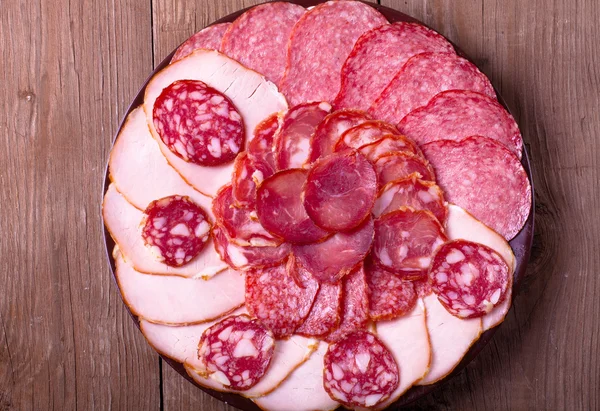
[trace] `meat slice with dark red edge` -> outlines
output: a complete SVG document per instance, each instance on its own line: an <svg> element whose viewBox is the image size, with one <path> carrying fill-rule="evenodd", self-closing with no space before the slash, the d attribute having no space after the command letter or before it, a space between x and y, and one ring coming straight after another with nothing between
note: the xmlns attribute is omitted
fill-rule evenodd
<svg viewBox="0 0 600 411"><path fill-rule="evenodd" d="M496 98L495 92L488 78L478 70L476 66L467 60L452 53L436 53L429 52L416 55L410 58L369 109L369 113L374 117L397 125L406 115L416 108L424 106L438 93L448 90L469 90L482 93L492 98Z"/></svg>
<svg viewBox="0 0 600 411"><path fill-rule="evenodd" d="M404 152L418 156L422 155L415 143L401 135L386 135L374 142L361 146L359 150L370 162L374 163L383 156L394 154L400 152Z"/></svg>
<svg viewBox="0 0 600 411"><path fill-rule="evenodd" d="M321 283L311 310L304 322L294 333L309 337L322 337L333 331L340 324L342 312L342 284L339 282L335 284Z"/></svg>
<svg viewBox="0 0 600 411"><path fill-rule="evenodd" d="M339 90L341 67L351 51L357 39L364 33L374 28L388 23L384 16L372 7L357 1L330 1L318 5L304 14L293 28L287 50L287 61L285 73L280 85L280 89L292 106L307 101L333 101Z"/></svg>
<svg viewBox="0 0 600 411"><path fill-rule="evenodd" d="M281 124L281 117L277 113L268 117L256 126L253 133L253 139L249 142L247 150L251 155L267 162L275 169L275 154L273 149L274 145L274 138Z"/></svg>
<svg viewBox="0 0 600 411"><path fill-rule="evenodd" d="M368 260L365 264L365 271L368 285L369 297L369 314L371 319L375 321L389 320L403 316L411 311L417 302L417 293L412 282L400 279L397 275L379 267Z"/></svg>
<svg viewBox="0 0 600 411"><path fill-rule="evenodd" d="M220 48L221 52L241 63L245 66L262 74L269 80L278 85L284 73L286 62L286 47L294 26L306 10L301 6L286 2L274 2L258 5L248 10L235 20L223 37Z"/></svg>
<svg viewBox="0 0 600 411"><path fill-rule="evenodd" d="M384 215L375 221L375 233L372 253L373 261L381 267L391 271L406 279L419 279L426 275L426 271L435 252L446 240L443 228L436 218L429 211L417 210L408 207L404 207Z"/></svg>
<svg viewBox="0 0 600 411"><path fill-rule="evenodd" d="M322 159L315 163L309 172L304 186L303 197L304 206L308 215L317 225L326 230L334 232L350 230L359 225L369 215L377 194L377 176L371 163L361 154L355 151L347 151L334 154Z"/></svg>
<svg viewBox="0 0 600 411"><path fill-rule="evenodd" d="M350 408L361 407L370 408L386 400L398 386L400 378L400 370L389 349L374 335L366 331L358 331L348 335L336 343L330 345L324 357L323 385L331 398Z"/></svg>
<svg viewBox="0 0 600 411"><path fill-rule="evenodd" d="M432 288L438 299L448 312L457 317L465 319L479 317L489 313L496 306L504 301L508 289L511 285L511 275L508 265L496 251L484 245L464 240L454 240L443 245L438 251L433 259L429 272L429 278L432 284Z"/></svg>
<svg viewBox="0 0 600 411"><path fill-rule="evenodd" d="M326 102L313 102L300 104L291 109L285 114L281 128L275 137L275 147L276 165L278 170L283 170L291 168L300 168L307 162L309 154L311 137L322 120L328 115L331 110L331 105Z"/></svg>
<svg viewBox="0 0 600 411"><path fill-rule="evenodd" d="M399 135L399 132L395 126L378 120L369 120L347 130L339 139L335 147L335 152L349 148L353 148L357 149L363 146L374 142L387 135Z"/></svg>
<svg viewBox="0 0 600 411"><path fill-rule="evenodd" d="M336 283L345 276L363 260L369 251L373 241L374 229L373 219L369 217L360 226L351 231L337 233L322 242L304 245L297 245L293 246L293 252L300 264L310 272L319 282Z"/></svg>
<svg viewBox="0 0 600 411"><path fill-rule="evenodd" d="M222 38L229 27L232 24L228 22L226 23L220 23L209 26L196 33L189 38L182 44L178 47L170 62L173 63L191 54L196 50L200 49L219 50Z"/></svg>
<svg viewBox="0 0 600 411"><path fill-rule="evenodd" d="M232 192L236 205L254 208L256 204L256 190L258 185L266 178L272 175L275 171L271 164L263 158L253 156L247 152L243 152L235 158L232 180Z"/></svg>
<svg viewBox="0 0 600 411"><path fill-rule="evenodd" d="M378 177L378 184L380 188L391 182L409 177L415 173L421 180L430 181L436 181L436 177L433 168L424 157L419 156L404 152L399 152L393 154L385 155L381 157L376 161L374 166Z"/></svg>
<svg viewBox="0 0 600 411"><path fill-rule="evenodd" d="M444 224L448 213L442 190L435 183L418 179L416 175L411 175L410 177L388 183L380 191L372 211L374 216L377 217L405 206L409 206L418 210L428 210L437 218L440 223Z"/></svg>
<svg viewBox="0 0 600 411"><path fill-rule="evenodd" d="M333 105L339 108L352 107L367 110L389 83L410 57L423 52L454 52L452 45L443 37L434 31L420 24L403 22L397 22L392 24L379 27L365 33L359 38L341 70L341 87Z"/></svg>
<svg viewBox="0 0 600 411"><path fill-rule="evenodd" d="M246 207L236 206L234 200L232 186L228 185L219 190L213 201L212 209L217 223L226 230L229 237L235 244L243 246L255 246L259 247L272 246L276 246L284 242L279 238L274 236L264 228L258 220L253 209Z"/></svg>
<svg viewBox="0 0 600 411"><path fill-rule="evenodd" d="M414 140L420 145L439 140L453 140L458 141L473 135L481 135L498 141L521 159L523 140L517 124L513 117L494 99L476 92L463 90L451 90L437 94L426 106L416 109L403 118L398 127L401 132Z"/></svg>
<svg viewBox="0 0 600 411"><path fill-rule="evenodd" d="M526 173L518 158L501 144L486 137L473 136L460 141L441 140L429 143L422 147L424 153L436 172L437 182L444 192L447 201L463 208L485 224L509 240L513 238L522 228L529 215L532 200L531 187Z"/></svg>
<svg viewBox="0 0 600 411"><path fill-rule="evenodd" d="M274 235L282 238L286 241L295 244L306 244L319 241L331 234L315 225L306 212L301 197L303 186L309 171L301 169L291 169L278 172L263 181L257 191L257 212L258 218L263 227Z"/></svg>
<svg viewBox="0 0 600 411"><path fill-rule="evenodd" d="M371 117L363 111L349 109L345 109L332 112L319 124L312 137L310 143L310 153L308 163L312 163L316 161L320 158L325 157L333 153L337 142L345 131L366 121L371 120Z"/></svg>
<svg viewBox="0 0 600 411"><path fill-rule="evenodd" d="M147 206L142 223L142 237L145 243L159 260L172 267L179 267L189 262L198 255L205 246L210 236L211 225L205 211L187 196L174 195L153 201Z"/></svg>
<svg viewBox="0 0 600 411"><path fill-rule="evenodd" d="M188 162L205 166L214 166L226 163L233 160L240 151L244 143L244 126L241 115L233 104L226 96L215 89L198 80L178 80L166 87L157 98L153 107L153 124L164 144L177 156Z"/></svg>
<svg viewBox="0 0 600 411"><path fill-rule="evenodd" d="M198 348L198 359L203 369L201 371L227 388L242 391L247 390L256 385L266 373L274 353L275 345L275 340L272 332L255 320L245 315L238 315L229 317L213 325L204 331L200 340Z"/></svg>
<svg viewBox="0 0 600 411"><path fill-rule="evenodd" d="M295 260L292 255L285 263L270 268L251 270L246 273L246 306L250 314L256 318L273 332L276 338L285 338L290 336L303 322L311 310L319 285L317 281L308 277L306 271L297 269ZM295 278L301 274L302 286L298 284Z"/></svg>

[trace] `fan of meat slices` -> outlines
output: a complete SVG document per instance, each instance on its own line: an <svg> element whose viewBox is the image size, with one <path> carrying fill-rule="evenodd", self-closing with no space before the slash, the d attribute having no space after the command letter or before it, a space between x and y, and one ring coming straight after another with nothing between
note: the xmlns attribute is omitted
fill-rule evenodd
<svg viewBox="0 0 600 411"><path fill-rule="evenodd" d="M491 83L472 63L457 55L445 38L418 23L390 23L377 10L359 1L328 1L308 10L294 4L282 2L262 4L247 11L234 22L212 25L193 36L177 50L170 64L147 83L143 105L130 112L112 149L109 162L110 182L103 201L104 222L116 245L113 251L119 288L128 307L138 317L143 335L158 352L183 364L189 375L203 387L247 396L264 410L332 410L338 407L383 409L401 397L411 386L433 384L448 375L483 332L501 323L510 307L515 258L508 242L521 230L531 211L531 185L520 161L523 146L516 122L498 102Z"/></svg>

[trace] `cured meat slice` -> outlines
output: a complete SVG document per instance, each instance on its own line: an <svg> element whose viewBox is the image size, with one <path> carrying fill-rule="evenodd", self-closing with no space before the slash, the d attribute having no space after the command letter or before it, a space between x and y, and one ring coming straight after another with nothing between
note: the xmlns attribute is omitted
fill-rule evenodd
<svg viewBox="0 0 600 411"><path fill-rule="evenodd" d="M279 129L281 121L279 114L274 114L265 119L264 121L257 125L254 131L254 137L248 145L248 152L256 158L264 160L275 170L275 154L273 150L274 142L274 137Z"/></svg>
<svg viewBox="0 0 600 411"><path fill-rule="evenodd" d="M403 136L397 135L386 135L374 142L361 146L359 150L368 160L374 163L382 157L400 152L404 152L420 156L421 152L413 142Z"/></svg>
<svg viewBox="0 0 600 411"><path fill-rule="evenodd" d="M404 207L386 214L375 220L375 233L372 254L374 262L380 266L397 274L406 279L418 279L424 276L435 252L446 240L442 227L438 221L429 211L417 210L408 207Z"/></svg>
<svg viewBox="0 0 600 411"><path fill-rule="evenodd" d="M532 202L531 187L526 173L518 158L501 144L485 137L473 136L460 141L434 141L423 146L423 151L435 170L438 182L449 202L459 205L485 224L509 240L519 232L528 218Z"/></svg>
<svg viewBox="0 0 600 411"><path fill-rule="evenodd" d="M212 209L218 224L226 230L229 237L234 243L243 246L269 247L278 245L283 242L275 237L262 226L255 215L255 211L248 207L243 207L235 206L233 196L232 185L227 185L220 190L213 201Z"/></svg>
<svg viewBox="0 0 600 411"><path fill-rule="evenodd" d="M424 278L412 281L416 291L419 298L424 298L428 296L433 293L432 289L431 284L428 277L426 275Z"/></svg>
<svg viewBox="0 0 600 411"><path fill-rule="evenodd" d="M374 117L397 125L408 113L417 108L425 105L438 93L448 90L469 90L482 93L492 98L496 98L495 92L488 78L478 70L476 66L467 60L452 53L442 53L426 52L414 56L409 59L391 81L369 109L369 113Z"/></svg>
<svg viewBox="0 0 600 411"><path fill-rule="evenodd" d="M170 151L160 138L153 124L152 117L155 102L162 90L178 80L199 80L220 92L230 99L241 115L244 124L246 144L252 140L255 127L271 114L287 109L287 104L283 95L278 92L276 87L259 74L243 66L239 63L216 51L198 50L192 54L170 65L155 75L148 83L143 106L152 136L158 141L161 151L168 161L190 185L204 194L214 196L220 187L230 182L233 168L233 162L217 166L207 167L187 162ZM240 151L245 149L241 146Z"/></svg>
<svg viewBox="0 0 600 411"><path fill-rule="evenodd" d="M254 268L262 268L279 264L287 258L291 251L291 246L287 243L282 243L280 246L266 247L240 246L233 243L227 235L226 230L217 225L212 229L212 236L216 251L229 266L239 270L246 270Z"/></svg>
<svg viewBox="0 0 600 411"><path fill-rule="evenodd" d="M269 80L278 85L285 69L286 59L286 48L293 27L305 12L304 8L298 5L286 2L274 2L259 5L250 9L237 18L224 35L220 48L221 52L238 61L244 65L262 74Z"/></svg>
<svg viewBox="0 0 600 411"><path fill-rule="evenodd" d="M363 146L374 142L387 135L399 135L399 132L395 126L378 120L369 120L349 129L343 133L336 145L335 150L338 151L349 148L353 148L357 149Z"/></svg>
<svg viewBox="0 0 600 411"><path fill-rule="evenodd" d="M320 158L325 157L333 153L336 143L344 132L349 129L371 119L365 112L356 110L347 109L336 111L328 115L319 125L315 131L311 139L310 146L309 163L313 163Z"/></svg>
<svg viewBox="0 0 600 411"><path fill-rule="evenodd" d="M225 387L237 390L246 390L256 385L265 374L273 356L275 342L273 333L257 321L252 319L246 315L238 315L225 318L204 331L199 343L198 353L199 361L202 366L202 372L208 376L222 383Z"/></svg>
<svg viewBox="0 0 600 411"><path fill-rule="evenodd" d="M115 251L113 255L115 259L116 268L115 273L123 299L133 314L152 322L167 324L190 324L208 321L219 317L235 309L244 304L244 276L239 272L228 269L216 275L208 280L143 274L135 270L123 257L119 251Z"/></svg>
<svg viewBox="0 0 600 411"><path fill-rule="evenodd" d="M290 104L294 105L308 101L333 101L339 90L340 84L340 73L342 65L351 51L356 41L362 34L371 29L387 23L386 18L373 8L363 3L356 1L329 1L315 7L304 14L294 27L288 44L286 69L280 87Z"/></svg>
<svg viewBox="0 0 600 411"><path fill-rule="evenodd" d="M475 341L477 341L482 331L482 323L480 318L464 320L453 316L444 308L438 300L434 293L424 298L427 320L427 325L431 346L431 362L428 374L416 385L430 385L442 379L451 373L461 360Z"/></svg>
<svg viewBox="0 0 600 411"><path fill-rule="evenodd" d="M400 379L400 373L398 365L387 347L374 335L365 331L358 331L348 335L341 340L329 346L324 358L325 370L324 368L323 382L325 389L332 398L349 407L372 407L386 400L397 387Z"/></svg>
<svg viewBox="0 0 600 411"><path fill-rule="evenodd" d="M288 242L296 244L305 244L314 242L324 239L329 233L315 225L309 217L303 205L301 195L308 171L300 169L291 169L278 172L263 181L257 191L257 212L259 220L265 229Z"/></svg>
<svg viewBox="0 0 600 411"><path fill-rule="evenodd" d="M429 278L432 284L432 289L444 307L453 315L464 319L479 317L489 313L496 306L502 302L506 296L506 292L511 283L511 274L508 266L501 256L492 249L484 245L464 240L453 240L440 247L433 259L429 271Z"/></svg>
<svg viewBox="0 0 600 411"><path fill-rule="evenodd" d="M339 324L341 319L342 301L342 287L341 283L331 284L325 283L321 283L311 310L304 322L294 333L297 334L307 336L321 337L333 331Z"/></svg>
<svg viewBox="0 0 600 411"><path fill-rule="evenodd" d="M138 271L144 273L174 275L186 277L209 278L226 269L227 265L222 261L210 242L203 248L198 256L182 267L172 267L161 262L153 252L143 243L141 223L144 218L144 213L133 206L116 190L115 186L111 183L105 195L102 207L103 219L108 231L127 261Z"/></svg>
<svg viewBox="0 0 600 411"><path fill-rule="evenodd" d="M193 80L178 80L166 87L157 98L154 104L152 116L153 125L164 144L177 156L189 162L204 166L213 166L222 164L233 160L243 146L244 128L241 116L231 101L224 95L201 81Z"/></svg>
<svg viewBox="0 0 600 411"><path fill-rule="evenodd" d="M300 168L307 162L309 154L311 137L322 120L328 115L331 110L331 105L326 102L314 102L312 103L304 103L296 106L289 110L284 117L282 126L276 137L275 145L276 165L279 170L284 170L290 168Z"/></svg>
<svg viewBox="0 0 600 411"><path fill-rule="evenodd" d="M249 154L249 152L243 152L235 159L234 170L232 180L232 194L236 204L242 206L254 208L256 204L256 188L264 179L272 175L275 171L272 165L266 159Z"/></svg>
<svg viewBox="0 0 600 411"><path fill-rule="evenodd" d="M341 69L341 87L334 104L338 108L351 107L367 110L403 66L410 57L425 52L454 52L452 45L443 37L434 31L420 24L403 22L398 22L373 29L363 34L357 41Z"/></svg>
<svg viewBox="0 0 600 411"><path fill-rule="evenodd" d="M336 283L350 272L359 263L363 260L369 251L373 242L374 228L373 220L370 217L358 227L351 231L337 233L323 242L304 245L297 245L293 246L293 252L300 264L305 268L321 283Z"/></svg>
<svg viewBox="0 0 600 411"><path fill-rule="evenodd" d="M212 25L205 28L196 33L189 38L182 44L178 47L170 62L173 63L186 57L195 51L200 49L219 50L223 36L232 23L227 22Z"/></svg>
<svg viewBox="0 0 600 411"><path fill-rule="evenodd" d="M436 181L436 177L432 166L422 157L403 152L382 156L375 163L375 168L378 178L378 184L380 188L391 182L409 177L416 173L421 180L430 181Z"/></svg>
<svg viewBox="0 0 600 411"><path fill-rule="evenodd" d="M441 189L434 183L418 179L414 174L407 178L391 182L385 185L380 192L372 210L374 216L378 217L389 212L394 211L404 206L409 206L415 209L428 210L437 218L440 223L444 224L446 220L447 210Z"/></svg>
<svg viewBox="0 0 600 411"><path fill-rule="evenodd" d="M309 313L320 285L316 281L309 278L302 278L302 286L298 285L294 277L299 274L304 275L304 271L295 272L297 269L295 260L292 255L286 263L266 269L251 270L246 273L246 306L249 312L271 330L277 338L285 338L290 336L302 323Z"/></svg>
<svg viewBox="0 0 600 411"><path fill-rule="evenodd" d="M314 164L307 177L303 192L305 210L313 222L323 229L334 232L350 230L358 226L369 215L377 194L377 177L372 165L363 155L355 151L334 154L320 160Z"/></svg>
<svg viewBox="0 0 600 411"><path fill-rule="evenodd" d="M412 311L417 301L417 296L412 282L402 280L394 274L378 267L370 262L365 262L365 271L368 285L369 297L369 314L371 319L375 321L388 320L403 316Z"/></svg>
<svg viewBox="0 0 600 411"><path fill-rule="evenodd" d="M512 279L511 283L508 288L504 301L495 306L489 313L481 317L482 321L482 331L484 332L490 329L495 327L503 322L505 318L509 311L512 304Z"/></svg>
<svg viewBox="0 0 600 411"><path fill-rule="evenodd" d="M523 141L516 122L512 116L494 99L476 92L463 90L450 90L438 94L425 106L414 110L402 119L398 126L400 131L421 145L438 140L453 140L458 141L473 135L481 135L497 141L514 153L517 157L521 158Z"/></svg>

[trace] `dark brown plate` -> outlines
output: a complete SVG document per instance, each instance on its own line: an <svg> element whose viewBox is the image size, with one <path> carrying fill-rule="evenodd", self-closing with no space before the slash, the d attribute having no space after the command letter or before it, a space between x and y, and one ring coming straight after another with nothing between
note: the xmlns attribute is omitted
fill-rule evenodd
<svg viewBox="0 0 600 411"><path fill-rule="evenodd" d="M534 190L528 154L524 144L523 148L522 163L529 178L532 188L532 205L529 217L520 233L510 242L517 262L514 275L513 296L516 296L525 273L531 250L534 228ZM485 332L475 344L469 350L460 363L450 375L443 380L430 386L417 386L412 388L388 409L397 409L413 402L436 389L463 370L489 342L496 331L497 327ZM248 411L256 411L261 410L252 401L236 394L224 393L208 389L198 385L188 376L182 364L161 355L162 359L166 362L185 378L205 392L222 401L240 409ZM118 131L113 140L113 144L124 123L127 116L137 107L142 104L146 87L151 77L168 65L175 51L175 49L158 65L148 78L125 113ZM401 21L422 23L415 19L396 10L372 3L366 3L378 9L390 22L397 22ZM115 262L112 256L112 251L115 244L105 227L104 234L107 258L110 264L113 279L117 285L115 274ZM216 23L231 22L248 9L242 9L215 22ZM307 7L313 6L325 1L320 0L292 0L291 2ZM110 183L108 173L108 163L107 161L103 190L103 195L107 190ZM472 60L454 44L458 54L472 61ZM130 314L139 328L139 319L127 308ZM496 90L500 103L508 110L505 102Z"/></svg>

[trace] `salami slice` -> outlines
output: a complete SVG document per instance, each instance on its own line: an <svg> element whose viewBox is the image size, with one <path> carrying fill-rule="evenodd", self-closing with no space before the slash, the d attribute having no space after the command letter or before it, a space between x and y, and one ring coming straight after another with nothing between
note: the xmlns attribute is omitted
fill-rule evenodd
<svg viewBox="0 0 600 411"><path fill-rule="evenodd" d="M455 52L452 46L444 37L420 24L403 22L397 22L392 24L379 27L363 34L357 41L353 49L342 68L341 75L341 86L340 91L335 100L334 105L339 108L352 107L367 110L389 83L410 57L423 52Z"/></svg>
<svg viewBox="0 0 600 411"><path fill-rule="evenodd" d="M273 150L274 144L274 137L279 129L281 121L279 114L273 114L257 125L253 134L254 137L248 145L248 152L254 157L267 162L275 169L275 155Z"/></svg>
<svg viewBox="0 0 600 411"><path fill-rule="evenodd" d="M436 177L433 169L429 162L422 157L403 152L400 152L380 157L375 163L375 168L378 178L378 184L380 188L391 182L409 177L415 173L421 180L428 181L436 181Z"/></svg>
<svg viewBox="0 0 600 411"><path fill-rule="evenodd" d="M273 356L275 344L273 333L258 322L245 315L230 316L204 331L199 343L198 353L199 361L205 368L206 373L212 378L220 382L226 387L241 391L247 390L257 384L265 374Z"/></svg>
<svg viewBox="0 0 600 411"><path fill-rule="evenodd" d="M417 302L417 295L414 286L412 282L403 280L394 274L375 265L370 262L365 262L365 271L368 285L369 297L369 312L370 318L374 321L389 320L403 316L411 311Z"/></svg>
<svg viewBox="0 0 600 411"><path fill-rule="evenodd" d="M418 210L428 210L436 217L441 224L445 223L448 212L445 203L443 194L440 188L434 183L418 179L414 174L410 177L392 182L385 185L380 192L373 208L373 215L376 217L398 209L404 206L409 206Z"/></svg>
<svg viewBox="0 0 600 411"><path fill-rule="evenodd" d="M420 145L439 140L453 140L458 141L473 135L481 135L497 141L514 153L520 160L523 146L522 137L515 120L496 100L487 96L476 92L463 90L450 90L438 94L425 106L417 109L405 116L398 126L401 132L414 140Z"/></svg>
<svg viewBox="0 0 600 411"><path fill-rule="evenodd" d="M395 126L378 120L371 120L362 123L344 132L336 145L335 150L338 151L349 148L353 148L357 149L363 146L374 142L389 134L394 135L399 135L399 132Z"/></svg>
<svg viewBox="0 0 600 411"><path fill-rule="evenodd" d="M270 268L247 271L246 276L246 306L250 314L254 316L274 333L277 338L285 338L290 336L303 322L311 310L319 286L318 282L306 277L302 278L302 286L298 285L294 277L298 275L305 275L306 271L297 271L296 262L293 256L285 263Z"/></svg>
<svg viewBox="0 0 600 411"><path fill-rule="evenodd" d="M343 133L349 129L371 119L365 112L357 110L346 109L336 111L328 115L318 126L311 139L310 148L309 163L313 163L320 158L325 157L333 153L335 145Z"/></svg>
<svg viewBox="0 0 600 411"><path fill-rule="evenodd" d="M359 150L370 162L374 163L382 157L388 155L394 154L399 152L403 152L420 156L421 153L416 144L403 136L399 135L385 135L381 138L371 143L361 146Z"/></svg>
<svg viewBox="0 0 600 411"><path fill-rule="evenodd" d="M278 85L285 69L286 59L286 48L293 27L305 12L304 8L296 4L285 2L274 2L255 6L238 17L226 32L221 43L220 51L250 68L262 74L269 80Z"/></svg>
<svg viewBox="0 0 600 411"><path fill-rule="evenodd" d="M375 221L375 234L372 253L374 262L385 269L395 272L405 279L418 279L426 275L426 271L436 250L447 240L439 221L428 211L405 207L384 215Z"/></svg>
<svg viewBox="0 0 600 411"><path fill-rule="evenodd" d="M305 209L310 218L320 227L333 232L350 230L359 225L369 215L377 194L377 177L371 163L361 154L355 151L349 151L334 154L320 160L314 164L307 177L303 193Z"/></svg>
<svg viewBox="0 0 600 411"><path fill-rule="evenodd" d="M304 245L297 245L293 246L293 252L300 264L310 272L319 282L336 283L345 276L365 258L372 244L374 232L374 226L373 221L370 217L358 227L351 231L337 233L326 240L322 242Z"/></svg>
<svg viewBox="0 0 600 411"><path fill-rule="evenodd" d="M521 229L528 218L532 202L531 187L526 173L518 158L501 144L486 137L472 136L459 142L440 140L423 145L423 152L436 171L438 182L448 201L465 209L482 222L502 235L508 240L512 239Z"/></svg>
<svg viewBox="0 0 600 411"><path fill-rule="evenodd" d="M222 38L229 27L232 24L228 22L226 23L221 23L212 25L205 28L196 33L189 38L182 44L178 48L172 58L171 63L178 61L194 52L195 50L202 49L219 50Z"/></svg>
<svg viewBox="0 0 600 411"><path fill-rule="evenodd" d="M232 192L236 205L254 208L256 205L256 188L264 179L272 175L275 171L271 164L263 158L253 156L247 152L242 152L236 159L234 165L234 170L232 178Z"/></svg>
<svg viewBox="0 0 600 411"><path fill-rule="evenodd" d="M493 87L486 76L480 72L476 66L467 60L452 53L436 53L429 52L416 55L410 58L368 110L373 117L398 125L404 116L416 108L426 105L434 96L440 92L453 89L460 90L470 90L482 93L492 98L496 97Z"/></svg>
<svg viewBox="0 0 600 411"><path fill-rule="evenodd" d="M305 244L314 242L324 239L329 233L315 225L306 212L301 199L302 189L309 171L300 169L290 169L275 173L274 175L264 180L257 190L257 212L260 223L271 233L282 238L288 242L296 244Z"/></svg>
<svg viewBox="0 0 600 411"><path fill-rule="evenodd" d="M365 331L357 331L330 346L324 358L325 368L323 378L323 384L326 390L332 398L349 407L372 407L386 400L397 387L400 379L400 373L398 366L388 348L374 335Z"/></svg>
<svg viewBox="0 0 600 411"><path fill-rule="evenodd" d="M199 254L206 244L209 238L211 226L205 211L188 197L184 196L174 195L150 202L144 213L142 236L145 243L161 261L172 267L179 267L189 262Z"/></svg>
<svg viewBox="0 0 600 411"><path fill-rule="evenodd" d="M233 104L226 96L215 89L198 80L179 80L166 87L155 101L153 112L153 123L163 143L175 154L184 160L198 165L211 166L222 164L233 160L240 150L244 143L244 126L241 115Z"/></svg>
<svg viewBox="0 0 600 411"><path fill-rule="evenodd" d="M279 170L284 170L290 168L300 168L307 162L309 154L311 137L314 132L323 119L328 115L331 110L331 105L326 102L313 102L300 104L289 110L284 117L282 126L276 137L275 145L276 165Z"/></svg>
<svg viewBox="0 0 600 411"><path fill-rule="evenodd" d="M295 332L295 334L303 335L309 337L322 337L333 331L339 324L341 319L342 301L342 287L341 283L331 284L325 283L321 283L311 310L304 322Z"/></svg>
<svg viewBox="0 0 600 411"><path fill-rule="evenodd" d="M433 259L429 272L429 278L432 284L432 288L442 305L454 316L465 319L479 317L489 313L496 306L503 302L511 282L509 267L499 254L492 249L484 245L464 240L454 240L443 245L438 251Z"/></svg>
<svg viewBox="0 0 600 411"><path fill-rule="evenodd" d="M329 1L315 7L304 14L294 27L288 44L286 69L280 87L290 104L294 105L308 101L333 101L339 90L340 82L340 73L342 65L350 53L355 42L364 32L387 23L386 18L372 7L357 1Z"/></svg>

